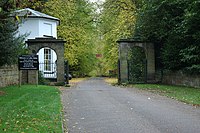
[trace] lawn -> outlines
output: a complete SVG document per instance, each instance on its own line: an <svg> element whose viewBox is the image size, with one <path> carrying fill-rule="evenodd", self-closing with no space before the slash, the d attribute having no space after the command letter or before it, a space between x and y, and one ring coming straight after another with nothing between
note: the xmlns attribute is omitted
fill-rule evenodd
<svg viewBox="0 0 200 133"><path fill-rule="evenodd" d="M136 88L144 89L152 92L158 93L177 100L190 104L197 106L199 106L200 104L200 89L196 88L189 87L177 86L167 85L151 84L137 84L133 85L130 85Z"/></svg>
<svg viewBox="0 0 200 133"><path fill-rule="evenodd" d="M167 85L155 84L135 84L133 85L129 84L131 85L126 85L124 86L132 87L145 90L150 91L154 93L158 93L165 96L181 101L186 103L191 104L195 106L200 106L200 88L196 88L180 86ZM105 78L105 81L108 83L115 85L117 84L117 79L115 78Z"/></svg>
<svg viewBox="0 0 200 133"><path fill-rule="evenodd" d="M4 132L3 131L12 133L15 132L23 133L30 132L50 132L61 133L62 131L61 113L62 107L60 97L60 91L54 87L44 86L38 86L38 87L30 85L25 85L20 87L16 86L12 86L3 88L0 88L0 132Z"/></svg>

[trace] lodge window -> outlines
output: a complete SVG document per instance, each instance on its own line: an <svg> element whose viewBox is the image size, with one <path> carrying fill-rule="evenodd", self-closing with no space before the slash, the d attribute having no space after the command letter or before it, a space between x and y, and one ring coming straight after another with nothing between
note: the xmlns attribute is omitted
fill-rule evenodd
<svg viewBox="0 0 200 133"><path fill-rule="evenodd" d="M47 48L44 48L44 70L47 71L51 71L51 49Z"/></svg>

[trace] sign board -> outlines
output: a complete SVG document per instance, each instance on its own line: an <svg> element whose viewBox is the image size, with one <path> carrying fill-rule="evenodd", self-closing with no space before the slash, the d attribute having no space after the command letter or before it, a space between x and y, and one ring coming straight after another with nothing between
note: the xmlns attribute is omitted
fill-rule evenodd
<svg viewBox="0 0 200 133"><path fill-rule="evenodd" d="M39 70L39 66L38 55L20 55L18 59L19 70Z"/></svg>

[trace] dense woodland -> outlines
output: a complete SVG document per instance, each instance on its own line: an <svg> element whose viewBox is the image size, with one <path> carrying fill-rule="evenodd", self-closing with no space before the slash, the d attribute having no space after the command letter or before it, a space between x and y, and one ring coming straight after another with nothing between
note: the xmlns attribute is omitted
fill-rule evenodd
<svg viewBox="0 0 200 133"><path fill-rule="evenodd" d="M58 28L58 37L68 41L65 45L65 60L68 60L70 65L70 70L73 74L78 76L93 75L106 75L109 70L113 70L117 68L118 54L118 45L116 41L122 38L133 38L140 41L149 41L154 43L156 48L156 65L157 69L176 70L182 70L191 73L200 73L200 8L200 0L155 0L151 1L143 0L107 0L103 3L92 3L87 0L0 0L0 65L13 63L17 54L24 52L22 43L23 37L14 38L16 27L15 23L20 20L14 20L8 16L14 10L28 7L56 17L60 19L61 23ZM102 56L96 57L97 54Z"/></svg>
<svg viewBox="0 0 200 133"><path fill-rule="evenodd" d="M188 73L200 73L200 13L200 0L159 0L149 1L141 0L138 6L139 6L137 16L137 20L134 34L134 38L140 40L153 42L156 46L157 56L157 64L159 61L159 65L162 69L173 70L182 70Z"/></svg>

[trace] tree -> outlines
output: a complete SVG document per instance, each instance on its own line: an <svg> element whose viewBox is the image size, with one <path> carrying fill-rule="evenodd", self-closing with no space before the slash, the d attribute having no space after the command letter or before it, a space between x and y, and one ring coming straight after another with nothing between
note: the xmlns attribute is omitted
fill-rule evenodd
<svg viewBox="0 0 200 133"><path fill-rule="evenodd" d="M95 36L94 28L95 30L93 9L92 5L85 0L70 1L56 0L50 0L45 4L46 8L45 12L60 19L61 23L58 27L58 37L65 39L67 42L65 45L65 60L68 60L70 65L70 71L73 71L73 74L75 74L79 76L82 75L88 75L90 71L94 69L95 64L94 43L94 34Z"/></svg>
<svg viewBox="0 0 200 133"><path fill-rule="evenodd" d="M183 30L184 36L184 42L187 44L185 48L180 51L181 61L185 64L185 68L183 68L191 73L200 73L200 63L199 65L200 59L200 30L199 32L200 27L199 22L200 24L200 12L199 8L200 4L200 1L194 0L189 4L189 5L186 10L183 22L182 21L181 29Z"/></svg>
<svg viewBox="0 0 200 133"><path fill-rule="evenodd" d="M45 7L45 3L49 0L14 0L16 3L16 7L19 8L30 8L38 11L42 11Z"/></svg>
<svg viewBox="0 0 200 133"><path fill-rule="evenodd" d="M143 5L139 7L138 12L135 32L134 37L137 39L144 41L150 41L154 43L158 49L155 50L161 52L156 55L160 55L159 60L161 60L165 69L172 70L179 70L191 67L195 69L200 72L197 68L198 62L200 62L199 57L195 54L199 52L199 39L200 35L198 30L200 20L199 19L199 0L165 0L159 1L161 0L148 1L142 0Z"/></svg>
<svg viewBox="0 0 200 133"><path fill-rule="evenodd" d="M0 2L0 56L0 66L4 66L2 65L8 64L8 65L16 63L18 55L19 55L23 48L23 37L17 37L16 35L17 31L17 25L15 19L9 16L15 7L15 5L13 2L6 0Z"/></svg>
<svg viewBox="0 0 200 133"><path fill-rule="evenodd" d="M131 0L106 0L104 4L103 3L103 8L102 12L100 16L100 26L101 36L103 48L103 56L104 58L102 62L104 70L104 72L106 72L110 69L115 69L117 68L118 56L118 45L116 41L122 38L128 38L132 37L135 25L135 13L136 9L135 2Z"/></svg>

